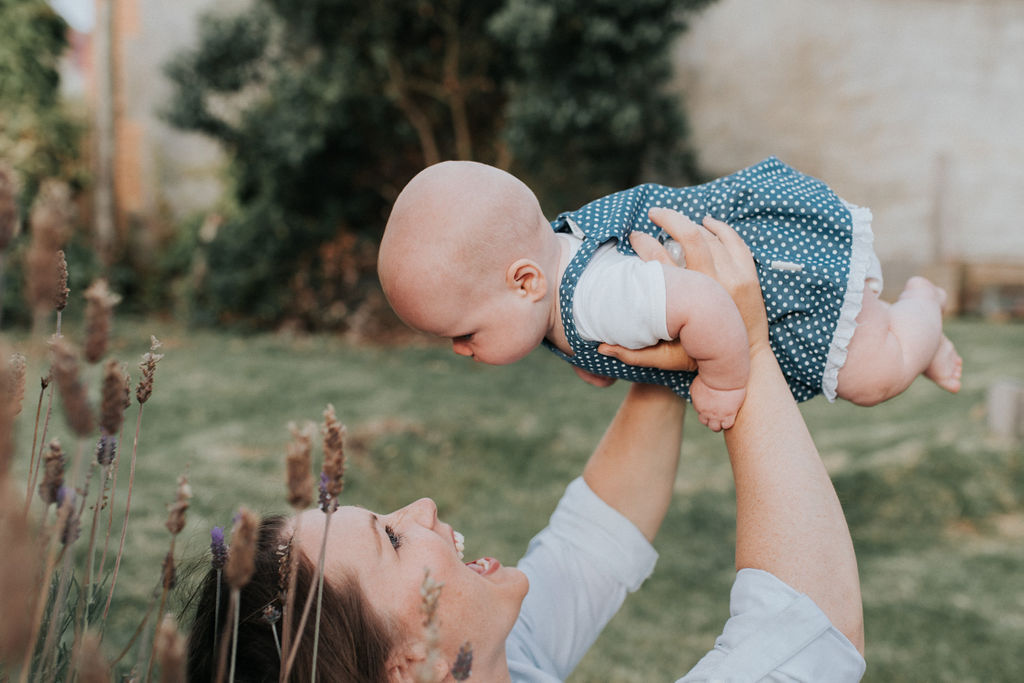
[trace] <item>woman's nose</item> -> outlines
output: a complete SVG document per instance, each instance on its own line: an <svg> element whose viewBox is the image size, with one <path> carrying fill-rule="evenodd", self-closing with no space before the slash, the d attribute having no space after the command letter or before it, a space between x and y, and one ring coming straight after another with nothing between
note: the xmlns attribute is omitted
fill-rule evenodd
<svg viewBox="0 0 1024 683"><path fill-rule="evenodd" d="M429 498L423 498L414 502L407 506L408 514L417 522L428 528L432 528L435 524L437 519L437 507L435 502Z"/></svg>

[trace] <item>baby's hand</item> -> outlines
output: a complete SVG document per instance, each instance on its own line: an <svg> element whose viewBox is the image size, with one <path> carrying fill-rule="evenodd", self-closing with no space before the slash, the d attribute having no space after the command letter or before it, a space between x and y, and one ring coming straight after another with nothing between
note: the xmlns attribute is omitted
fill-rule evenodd
<svg viewBox="0 0 1024 683"><path fill-rule="evenodd" d="M725 390L715 389L704 383L699 373L690 385L690 394L694 407L698 413L700 422L716 432L732 427L737 413L744 400L746 391L745 387L737 389Z"/></svg>
<svg viewBox="0 0 1024 683"><path fill-rule="evenodd" d="M576 366L572 366L577 375L585 382L592 385L600 388L604 388L609 386L615 382L615 378L605 376L592 373Z"/></svg>

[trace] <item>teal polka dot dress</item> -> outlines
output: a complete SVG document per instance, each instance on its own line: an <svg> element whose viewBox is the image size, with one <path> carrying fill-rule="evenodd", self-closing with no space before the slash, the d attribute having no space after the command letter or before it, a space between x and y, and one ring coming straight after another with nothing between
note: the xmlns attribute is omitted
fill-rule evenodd
<svg viewBox="0 0 1024 683"><path fill-rule="evenodd" d="M636 229L663 239L667 236L647 218L650 207L667 207L681 212L699 224L706 214L730 224L742 237L752 251L766 305L770 329L770 342L795 398L801 402L822 393L834 401L838 370L842 366L860 307L873 255L869 210L847 204L820 180L804 175L772 156L758 164L704 184L680 189L648 183L598 199L577 210L560 214L551 224L557 232L577 227L585 239L564 273L559 289L562 322L574 355L570 357L545 341L545 346L567 361L593 373L622 379L668 386L687 399L694 372L674 372L630 366L596 352L597 343L581 339L572 321L572 300L581 273L601 243L614 239L620 252L634 254L625 236Z"/></svg>

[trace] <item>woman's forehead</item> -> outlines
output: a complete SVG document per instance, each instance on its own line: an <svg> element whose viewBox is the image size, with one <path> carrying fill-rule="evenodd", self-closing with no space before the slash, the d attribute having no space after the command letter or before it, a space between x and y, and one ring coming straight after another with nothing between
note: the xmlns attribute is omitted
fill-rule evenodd
<svg viewBox="0 0 1024 683"><path fill-rule="evenodd" d="M360 506L342 506L332 513L329 527L327 531L329 544L332 539L344 538L347 542L358 542L361 537L369 539L376 533L374 529L379 516L369 510ZM310 556L316 556L327 525L327 515L317 507L301 513L291 521L293 532L299 534L299 542Z"/></svg>

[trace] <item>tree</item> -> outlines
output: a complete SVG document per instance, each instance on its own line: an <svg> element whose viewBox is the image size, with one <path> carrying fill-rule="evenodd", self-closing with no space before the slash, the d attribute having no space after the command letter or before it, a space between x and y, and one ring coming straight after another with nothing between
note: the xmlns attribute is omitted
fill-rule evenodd
<svg viewBox="0 0 1024 683"><path fill-rule="evenodd" d="M628 2L609 0L510 0L491 22L492 33L509 47L514 66L510 81L505 133L519 173L545 189L544 198L557 209L573 208L598 196L653 179L681 182L697 179L692 152L687 145L688 129L679 93L668 93L666 86L672 74L671 45L687 28L687 18L713 0L632 0Z"/></svg>
<svg viewBox="0 0 1024 683"><path fill-rule="evenodd" d="M514 170L535 181L554 181L554 188L611 187L660 159L652 150L676 151L666 169L686 170L685 126L673 100L660 91L669 73L667 54L673 38L684 26L672 2L607 3L498 0L417 0L382 2L258 0L243 14L205 18L198 48L175 58L166 69L177 90L166 115L181 128L202 132L220 141L231 155L232 205L207 253L208 269L198 297L219 321L240 316L268 325L293 316L308 325L346 324L359 306L378 301L375 273L375 247L392 201L406 181L423 166L448 158L471 158ZM615 103L624 85L599 76L625 74L633 101ZM567 54L560 52L566 35L584 42ZM559 158L577 166L568 173L556 172Z"/></svg>
<svg viewBox="0 0 1024 683"><path fill-rule="evenodd" d="M61 100L58 63L67 46L67 24L44 0L0 0L0 144L0 162L13 168L18 181L17 204L14 210L26 229L21 237L4 241L3 248L9 249L11 267L0 275L4 280L0 289L3 307L14 319L25 321L29 317L20 291L23 277L21 258L34 228L26 215L43 181L49 178L66 181L76 190L85 182L78 149L82 126Z"/></svg>
<svg viewBox="0 0 1024 683"><path fill-rule="evenodd" d="M44 0L0 0L0 99L0 156L18 169L24 181L23 206L30 203L40 182L49 177L77 180L77 148L80 126L69 113L60 98L59 60L67 46L67 24Z"/></svg>

